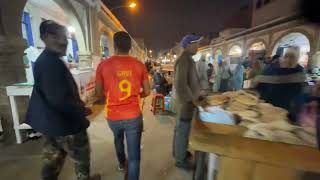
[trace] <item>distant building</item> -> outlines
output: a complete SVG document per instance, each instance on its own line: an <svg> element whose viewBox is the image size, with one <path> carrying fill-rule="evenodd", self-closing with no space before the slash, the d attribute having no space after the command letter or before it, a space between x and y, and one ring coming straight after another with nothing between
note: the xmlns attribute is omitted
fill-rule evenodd
<svg viewBox="0 0 320 180"><path fill-rule="evenodd" d="M210 45L200 49L200 54L207 54L211 53L215 62L218 56L231 60L235 59L248 57L249 54L255 58L262 56L272 56L276 54L283 55L288 47L294 46L299 48L301 56L299 61L301 65L310 68L315 67L320 65L319 57L319 49L318 45L319 41L319 27L304 21L299 12L298 7L299 0L252 0L252 6L251 27L247 29L235 28L228 28L221 32L218 37L212 40Z"/></svg>

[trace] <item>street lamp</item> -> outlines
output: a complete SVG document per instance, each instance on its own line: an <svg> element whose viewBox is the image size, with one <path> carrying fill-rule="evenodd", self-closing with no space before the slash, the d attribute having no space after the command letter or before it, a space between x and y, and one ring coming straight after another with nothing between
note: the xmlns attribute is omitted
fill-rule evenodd
<svg viewBox="0 0 320 180"><path fill-rule="evenodd" d="M128 5L124 6L120 6L112 8L111 11L122 8L129 8L133 9L136 8L137 4L138 3L132 2Z"/></svg>
<svg viewBox="0 0 320 180"><path fill-rule="evenodd" d="M138 5L134 2L131 2L129 6L130 8L134 8Z"/></svg>

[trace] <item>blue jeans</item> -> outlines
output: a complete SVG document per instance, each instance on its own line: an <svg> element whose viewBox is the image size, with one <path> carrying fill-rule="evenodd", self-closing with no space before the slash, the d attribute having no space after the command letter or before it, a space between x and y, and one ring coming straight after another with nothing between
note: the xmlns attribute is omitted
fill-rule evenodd
<svg viewBox="0 0 320 180"><path fill-rule="evenodd" d="M179 118L176 123L175 129L174 131L173 150L173 155L175 158L176 162L182 163L186 161L188 149L189 142L189 138L192 120L192 118L190 119L181 119Z"/></svg>
<svg viewBox="0 0 320 180"><path fill-rule="evenodd" d="M126 136L127 145L128 161L128 180L139 180L140 165L141 155L141 148L140 150L141 143L141 139L143 127L143 118L144 117L140 116L134 119L114 121L108 120L108 123L110 128L113 132L114 136L114 142L117 156L119 163L124 163L126 160L126 158L124 146L124 136Z"/></svg>

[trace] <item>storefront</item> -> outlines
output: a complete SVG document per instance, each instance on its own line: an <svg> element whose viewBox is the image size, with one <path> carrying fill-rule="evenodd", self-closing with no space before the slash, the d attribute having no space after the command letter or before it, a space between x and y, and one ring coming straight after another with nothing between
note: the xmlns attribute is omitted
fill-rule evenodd
<svg viewBox="0 0 320 180"><path fill-rule="evenodd" d="M110 57L110 53L109 40L107 35L103 33L102 35L101 33L100 39L101 55L102 58L106 58Z"/></svg>
<svg viewBox="0 0 320 180"><path fill-rule="evenodd" d="M240 45L233 45L230 49L228 53L227 63L229 63L231 65L237 64L238 62L242 57L243 50L242 49ZM231 69L235 68L235 66L231 66Z"/></svg>
<svg viewBox="0 0 320 180"><path fill-rule="evenodd" d="M28 47L25 51L25 55L23 59L25 65L27 80L29 84L34 84L33 75L33 67L35 62L37 58L45 48L45 44L43 42L40 38L40 34L39 29L41 23L46 20L53 20L67 27L68 35L68 45L66 55L63 59L67 65L74 77L79 88L80 95L81 95L83 100L87 101L90 99L88 95L93 93L88 93L87 90L92 90L87 86L91 86L93 80L94 83L94 72L91 67L85 68L87 70L82 70L79 68L79 46L83 52L86 46L80 23L77 19L75 15L65 9L53 0L42 1L34 0L28 0L25 6L22 18L22 30L23 38L27 40Z"/></svg>
<svg viewBox="0 0 320 180"><path fill-rule="evenodd" d="M201 58L204 58L205 60L208 64L211 63L211 64L214 63L214 57L213 53L212 48L200 48L199 52L197 56L194 58L197 60Z"/></svg>
<svg viewBox="0 0 320 180"><path fill-rule="evenodd" d="M287 49L291 47L299 48L300 54L299 64L305 67L307 67L308 66L310 49L311 49L310 45L310 41L307 36L299 32L295 32L287 34L280 39L275 45L272 52L272 55L278 55L283 56Z"/></svg>
<svg viewBox="0 0 320 180"><path fill-rule="evenodd" d="M257 59L265 57L266 53L266 44L262 41L256 41L250 45L248 49L247 56L254 56L255 59Z"/></svg>

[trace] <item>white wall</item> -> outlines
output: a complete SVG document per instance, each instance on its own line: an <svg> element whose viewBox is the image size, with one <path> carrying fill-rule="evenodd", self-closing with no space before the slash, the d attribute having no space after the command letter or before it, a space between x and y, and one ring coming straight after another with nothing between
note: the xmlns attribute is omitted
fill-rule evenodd
<svg viewBox="0 0 320 180"><path fill-rule="evenodd" d="M31 19L32 29L34 44L36 48L39 47L43 48L45 44L41 41L40 36L39 27L42 21L42 19L53 20L63 25L67 25L68 21L66 16L61 8L53 2L49 3L50 8L44 6L35 2L35 0L31 1L29 0L26 5L24 11L30 13ZM51 0L45 0L48 1L53 1Z"/></svg>

